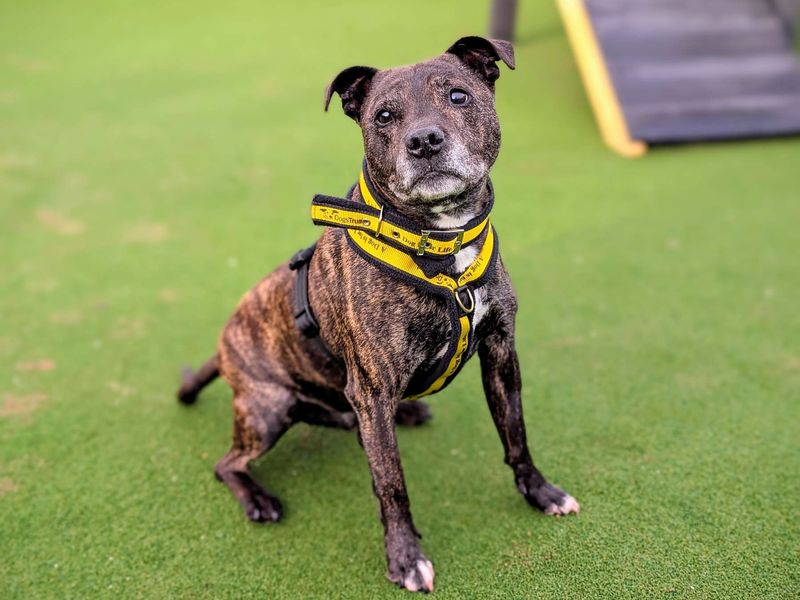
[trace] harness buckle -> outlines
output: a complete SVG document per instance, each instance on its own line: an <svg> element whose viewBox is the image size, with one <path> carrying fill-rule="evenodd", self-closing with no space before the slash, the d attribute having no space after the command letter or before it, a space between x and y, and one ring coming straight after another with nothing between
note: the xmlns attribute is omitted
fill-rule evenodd
<svg viewBox="0 0 800 600"><path fill-rule="evenodd" d="M465 230L463 229L437 230L421 230L421 237L417 252L417 256L423 256L429 244L428 239L432 233L455 234L456 236L453 241L454 245L453 250L448 254L452 255L458 253L462 247Z"/></svg>
<svg viewBox="0 0 800 600"><path fill-rule="evenodd" d="M475 299L474 294L472 290L468 285L464 285L457 288L454 292L455 299L460 308L465 312L463 313L469 314L473 312L475 308ZM460 297L460 291L465 291L469 300L469 306L465 306Z"/></svg>

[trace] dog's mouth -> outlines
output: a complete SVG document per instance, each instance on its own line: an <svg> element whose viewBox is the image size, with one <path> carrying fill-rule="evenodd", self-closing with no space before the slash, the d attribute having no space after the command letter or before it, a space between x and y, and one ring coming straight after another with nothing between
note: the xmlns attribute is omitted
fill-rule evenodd
<svg viewBox="0 0 800 600"><path fill-rule="evenodd" d="M451 170L431 169L421 174L412 181L411 186L412 188L420 184L426 183L428 184L446 179L453 179L462 180L463 178L462 174Z"/></svg>
<svg viewBox="0 0 800 600"><path fill-rule="evenodd" d="M409 197L415 199L427 201L435 201L443 198L455 196L463 192L467 188L467 183L461 173L449 170L431 168L414 177L408 187Z"/></svg>

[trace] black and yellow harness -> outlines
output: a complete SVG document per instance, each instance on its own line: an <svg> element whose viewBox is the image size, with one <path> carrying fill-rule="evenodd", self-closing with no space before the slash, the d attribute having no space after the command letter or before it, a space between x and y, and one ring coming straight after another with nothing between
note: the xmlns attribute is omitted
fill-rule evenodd
<svg viewBox="0 0 800 600"><path fill-rule="evenodd" d="M379 196L363 167L357 184L364 204L353 200L318 195L312 200L311 214L314 224L346 229L348 243L357 253L383 271L423 291L438 295L448 303L452 334L446 352L431 371L414 377L404 396L409 401L440 391L458 374L474 336L475 291L485 284L494 268L498 253L497 236L488 219L494 199L490 183L490 199L485 209L462 228L449 230L421 229L410 220L378 200ZM295 320L300 331L307 337L318 336L319 328L308 300L308 264L316 247L312 246L296 254L289 267L298 271L295 289ZM442 272L454 263L454 254L474 244L481 244L476 256L460 276L451 276Z"/></svg>

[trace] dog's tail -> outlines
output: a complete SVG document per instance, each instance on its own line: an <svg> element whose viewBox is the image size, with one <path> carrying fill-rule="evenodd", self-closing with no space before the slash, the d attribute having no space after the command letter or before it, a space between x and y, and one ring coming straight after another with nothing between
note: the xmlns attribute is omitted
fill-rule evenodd
<svg viewBox="0 0 800 600"><path fill-rule="evenodd" d="M185 367L182 371L182 383L177 393L178 400L184 404L189 405L195 402L200 391L219 376L219 355L215 354L196 372L189 367Z"/></svg>

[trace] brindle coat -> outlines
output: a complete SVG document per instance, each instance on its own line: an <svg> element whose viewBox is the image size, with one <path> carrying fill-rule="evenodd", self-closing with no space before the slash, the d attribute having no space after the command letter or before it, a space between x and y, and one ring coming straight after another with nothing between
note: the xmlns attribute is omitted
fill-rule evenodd
<svg viewBox="0 0 800 600"><path fill-rule="evenodd" d="M425 403L400 401L413 376L430 369L451 334L446 302L387 274L349 248L344 229L327 228L321 236L309 268L309 299L321 327L321 337L305 339L294 324L294 273L284 264L264 279L244 297L222 333L217 354L196 373L186 372L178 398L191 404L201 389L219 374L233 387L235 419L232 449L215 466L216 477L227 484L252 521L277 521L281 516L281 503L255 480L247 465L270 449L294 422L357 429L366 454L384 527L389 579L411 590L433 590L433 567L421 550L411 515L395 434L395 424L421 424L431 417ZM367 67L352 67L339 74L326 92L326 108L333 92L341 95L344 111L362 127L368 172L385 202L426 228L448 229L466 222L488 202L488 173L499 152L500 132L494 106L494 82L499 75L498 59L514 68L513 50L510 43L471 37L459 40L445 54L416 65L380 71ZM486 398L519 490L530 504L550 515L579 511L577 501L546 481L532 461L527 445L520 395L521 381L514 341L515 295L501 259L478 296L479 304L475 317L476 333L466 357L478 352ZM451 260L446 272L453 275L470 263ZM352 199L362 200L356 185Z"/></svg>

